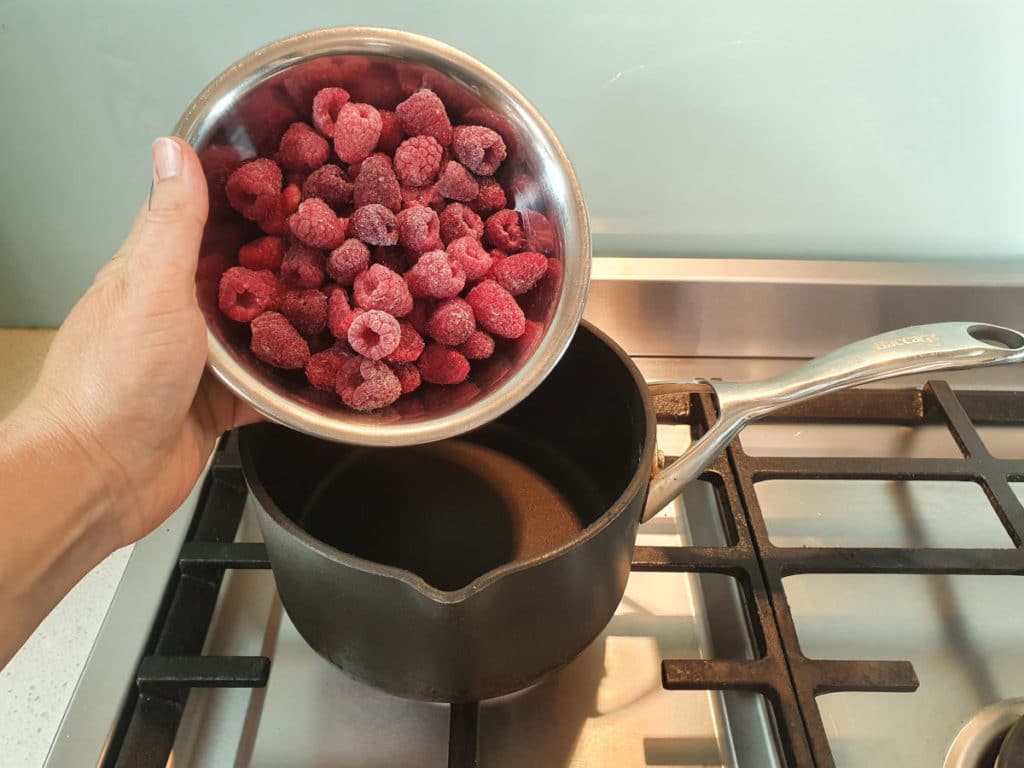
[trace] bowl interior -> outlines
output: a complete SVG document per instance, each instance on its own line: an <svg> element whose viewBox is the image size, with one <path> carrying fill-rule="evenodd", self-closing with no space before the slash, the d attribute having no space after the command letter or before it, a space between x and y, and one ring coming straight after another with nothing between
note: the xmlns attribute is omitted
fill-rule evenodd
<svg viewBox="0 0 1024 768"><path fill-rule="evenodd" d="M585 213L572 170L549 128L527 102L493 72L451 48L419 45L415 35L374 41L374 35L335 32L305 52L296 38L270 46L236 65L207 88L183 119L185 137L198 149L210 185L211 205L197 272L197 296L210 332L210 366L229 386L271 419L314 435L340 441L385 444L423 442L462 432L496 416L524 398L555 363L567 345L581 313L589 270L589 243ZM526 304L527 333L517 341L500 341L492 358L475 363L469 381L457 386L424 388L379 412L360 414L348 410L333 393L323 393L308 384L302 371L280 371L257 360L249 350L249 327L226 318L217 307L218 283L224 270L237 264L238 246L265 234L228 206L222 188L234 162L273 154L285 129L294 121L309 121L313 97L320 88L337 85L348 89L352 99L390 110L421 87L435 91L446 105L453 124L484 124L502 134L509 154L496 175L509 195L509 206L521 212L530 250L545 250L555 261Z"/></svg>

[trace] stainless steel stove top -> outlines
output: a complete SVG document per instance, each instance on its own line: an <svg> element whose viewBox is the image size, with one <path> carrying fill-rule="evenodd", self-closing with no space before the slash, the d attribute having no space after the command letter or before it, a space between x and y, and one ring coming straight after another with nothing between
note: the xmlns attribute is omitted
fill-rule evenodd
<svg viewBox="0 0 1024 768"><path fill-rule="evenodd" d="M571 664L527 691L480 705L480 765L551 768L657 766L773 766L785 764L768 700L759 692L666 690L661 669L663 659L752 659L756 643L736 579L717 574L633 572L621 608L600 638ZM917 693L833 693L816 700L836 766L939 766L960 729L984 706L1024 695L1024 578L1009 576L821 573L790 576L783 582L803 654L816 659L910 660L921 683ZM203 654L268 656L272 661L266 689L193 689L173 745L173 765L248 768L289 765L442 767L448 765L449 707L393 698L349 678L311 651L283 612L269 571L227 570ZM956 481L774 479L756 483L755 490L772 544L781 547L1014 548L980 485ZM167 575L171 570L196 501L195 495L155 538L137 546L47 763L50 768L100 764L120 702L129 686ZM962 454L944 426L786 424L752 425L740 435L743 452L752 456L919 457L958 457ZM719 546L728 544L712 486L700 481L640 530L640 547ZM795 365L787 359L705 358L660 355L636 358L648 379L708 377L751 379ZM1008 368L944 376L956 388L1024 390L1024 370ZM1024 427L979 427L989 451L999 457L1024 460ZM659 447L674 455L689 442L689 426L659 426ZM620 327L601 325L642 352L658 346L624 318ZM248 509L237 536L240 541L260 541ZM920 386L924 380L901 380L887 386ZM598 301L612 289L607 284L596 291ZM1011 488L1024 500L1024 482ZM607 306L593 311L608 321Z"/></svg>

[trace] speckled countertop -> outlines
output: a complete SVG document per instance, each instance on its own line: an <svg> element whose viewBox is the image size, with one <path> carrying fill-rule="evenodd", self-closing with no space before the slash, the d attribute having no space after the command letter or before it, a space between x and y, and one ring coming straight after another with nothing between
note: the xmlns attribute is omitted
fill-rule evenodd
<svg viewBox="0 0 1024 768"><path fill-rule="evenodd" d="M0 673L0 765L35 768L42 765L123 571L131 548L127 547L114 553L83 578L37 629L22 649ZM0 329L0 418L7 414L26 394L34 381L54 333L49 330Z"/></svg>

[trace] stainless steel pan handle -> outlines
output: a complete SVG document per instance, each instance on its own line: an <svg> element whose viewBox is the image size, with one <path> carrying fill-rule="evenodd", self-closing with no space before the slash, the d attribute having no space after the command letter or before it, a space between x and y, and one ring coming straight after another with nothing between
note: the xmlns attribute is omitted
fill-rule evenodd
<svg viewBox="0 0 1024 768"><path fill-rule="evenodd" d="M810 399L820 395L896 376L942 370L980 367L1024 361L1024 335L1014 330L980 323L952 322L905 328L853 343L819 357L788 373L761 381L746 383L705 382L715 391L719 408L719 420L677 460L657 474L650 486L642 521L648 520L680 493L684 486L704 470L746 424L777 409ZM682 383L675 385L658 384L652 389L662 392L685 387Z"/></svg>

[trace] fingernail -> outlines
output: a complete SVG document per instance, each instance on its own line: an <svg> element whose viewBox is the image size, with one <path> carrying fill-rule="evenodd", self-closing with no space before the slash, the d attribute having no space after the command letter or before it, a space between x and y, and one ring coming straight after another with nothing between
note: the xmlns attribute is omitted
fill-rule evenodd
<svg viewBox="0 0 1024 768"><path fill-rule="evenodd" d="M168 137L156 139L152 146L154 176L156 181L162 180L180 175L182 168L182 154L179 145Z"/></svg>

